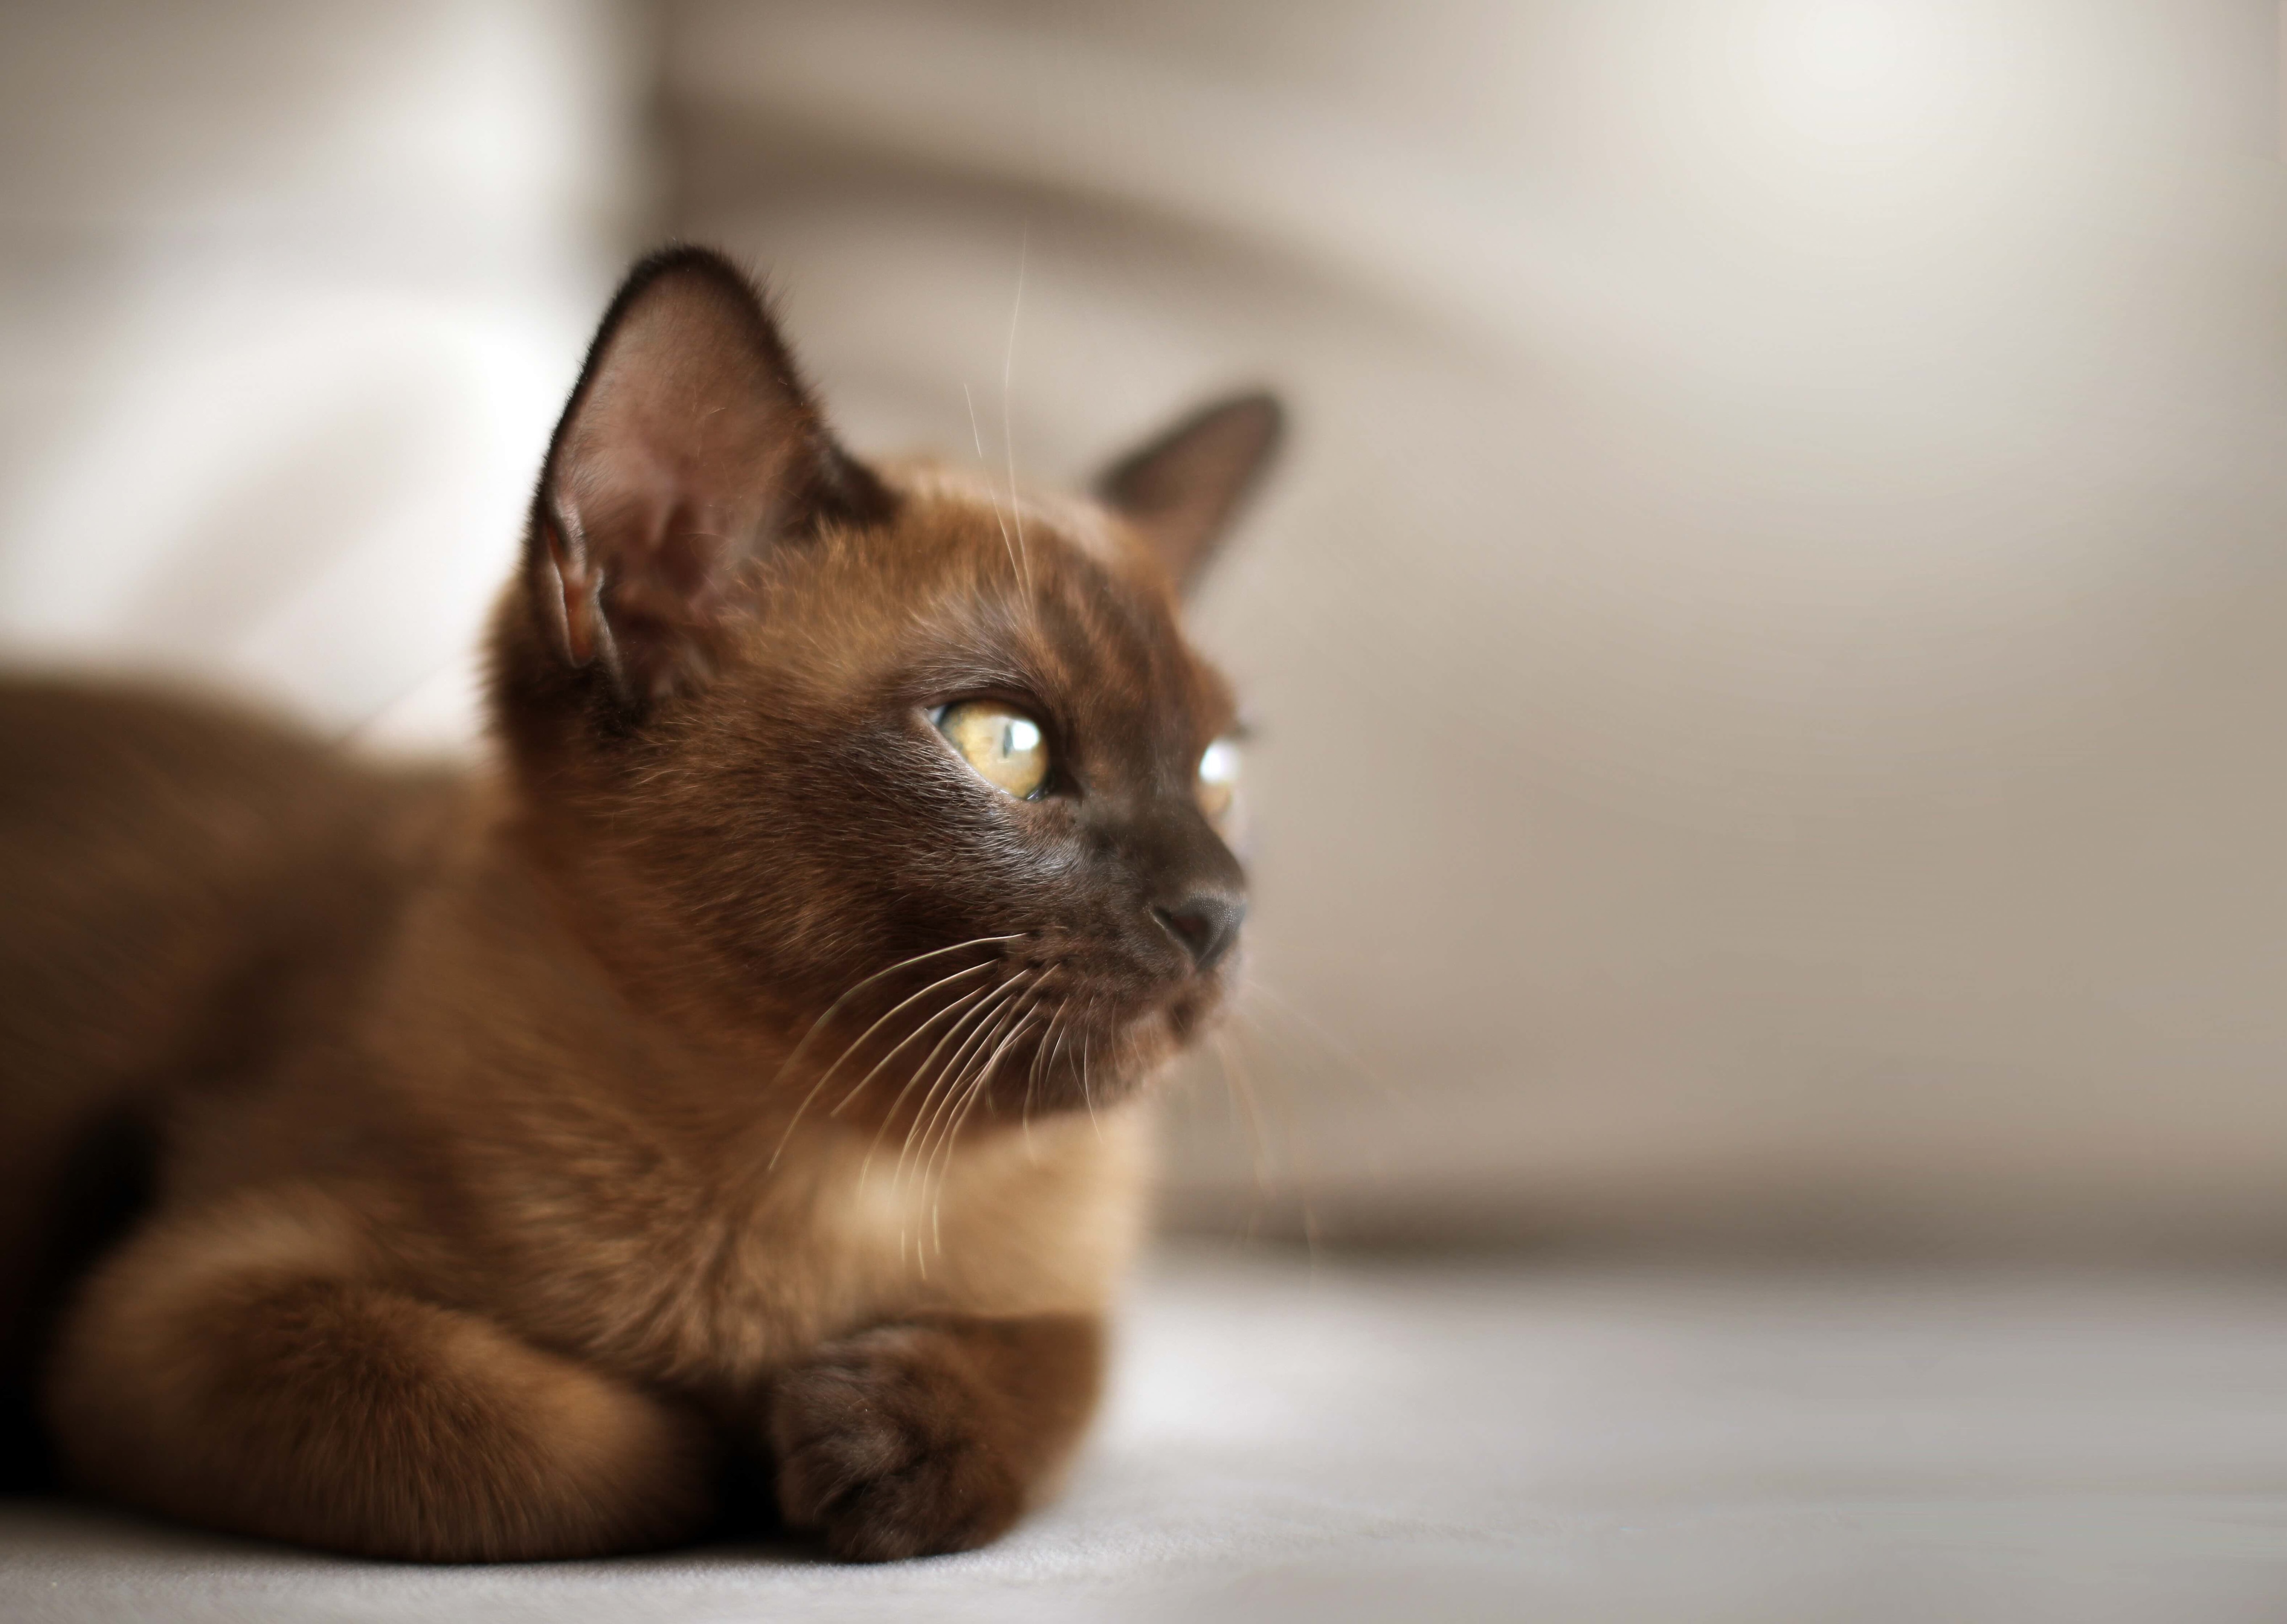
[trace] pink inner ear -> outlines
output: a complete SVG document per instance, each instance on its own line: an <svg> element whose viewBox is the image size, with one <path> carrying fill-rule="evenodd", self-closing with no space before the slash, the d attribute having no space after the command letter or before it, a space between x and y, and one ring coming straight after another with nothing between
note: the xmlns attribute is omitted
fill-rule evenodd
<svg viewBox="0 0 2287 1624"><path fill-rule="evenodd" d="M720 555L747 537L716 534L699 511L705 504L681 458L654 444L633 438L605 443L579 461L569 494L591 550L608 554L616 588L640 583L645 595L691 602L700 598Z"/></svg>
<svg viewBox="0 0 2287 1624"><path fill-rule="evenodd" d="M748 565L775 542L822 479L812 465L831 448L757 299L733 271L710 256L694 256L635 282L608 326L551 455L546 507L559 520L546 558L557 576L566 653L577 664L604 654L631 698L665 694L712 669Z"/></svg>

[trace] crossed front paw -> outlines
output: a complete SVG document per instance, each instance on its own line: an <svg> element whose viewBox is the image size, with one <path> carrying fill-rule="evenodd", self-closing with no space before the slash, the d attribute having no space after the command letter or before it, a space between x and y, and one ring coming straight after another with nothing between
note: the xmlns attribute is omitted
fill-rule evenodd
<svg viewBox="0 0 2287 1624"><path fill-rule="evenodd" d="M776 1462L779 1507L788 1525L819 1534L833 1555L846 1561L882 1561L974 1549L1006 1532L1023 1508L1023 1485L992 1434L1005 1418L956 1340L930 1327L890 1326L826 1345L812 1359L777 1378L771 1397L769 1430Z"/></svg>

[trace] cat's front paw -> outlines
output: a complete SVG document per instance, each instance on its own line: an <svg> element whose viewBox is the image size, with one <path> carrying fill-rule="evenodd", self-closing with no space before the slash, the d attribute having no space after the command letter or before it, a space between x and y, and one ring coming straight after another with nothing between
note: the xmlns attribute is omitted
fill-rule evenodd
<svg viewBox="0 0 2287 1624"><path fill-rule="evenodd" d="M930 1327L891 1326L829 1344L774 1382L769 1419L780 1512L791 1526L820 1533L832 1554L847 1561L882 1561L972 1549L994 1539L1012 1524L1023 1506L1019 1478L988 1440L987 1409L996 1398L969 1368L958 1341Z"/></svg>

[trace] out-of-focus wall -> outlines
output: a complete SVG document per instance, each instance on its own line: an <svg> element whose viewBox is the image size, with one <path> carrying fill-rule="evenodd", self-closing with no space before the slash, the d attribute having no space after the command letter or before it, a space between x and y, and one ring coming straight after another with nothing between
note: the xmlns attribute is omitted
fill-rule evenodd
<svg viewBox="0 0 2287 1624"><path fill-rule="evenodd" d="M2275 7L2047 0L1403 0L754 4L676 0L666 61L679 224L769 265L834 402L866 444L924 441L1001 461L1004 412L1020 474L1063 479L1182 401L1231 379L1275 379L1298 410L1294 461L1196 618L1256 709L1256 998L1230 1068L1250 1078L1273 1179L1331 1229L1866 1244L2276 1245L2287 1218L2287 172L2278 155ZM1175 1209L1199 1223L1300 1223L1294 1200L1256 1197L1246 1105L1229 1103L1211 1058L1176 1146Z"/></svg>
<svg viewBox="0 0 2287 1624"><path fill-rule="evenodd" d="M14 660L125 661L257 689L336 729L410 744L465 738L472 703L467 652L487 599L511 559L534 469L651 183L639 132L651 64L645 19L605 0L418 0L374 6L230 0L196 4L75 3L0 6L0 638Z"/></svg>
<svg viewBox="0 0 2287 1624"><path fill-rule="evenodd" d="M932 445L1063 480L1209 388L1268 378L1297 408L1294 458L1195 616L1253 702L1256 993L1175 1126L1170 1202L1185 1222L1296 1226L1384 1233L1898 1244L2268 1245L2287 1238L2287 170L2278 157L2276 8L2223 0L991 0L258 5L241 3L0 10L0 644L17 657L132 659L249 683L376 741L465 735L469 642L510 552L533 468L614 266L653 221L733 247L766 271L849 438L867 449Z"/></svg>

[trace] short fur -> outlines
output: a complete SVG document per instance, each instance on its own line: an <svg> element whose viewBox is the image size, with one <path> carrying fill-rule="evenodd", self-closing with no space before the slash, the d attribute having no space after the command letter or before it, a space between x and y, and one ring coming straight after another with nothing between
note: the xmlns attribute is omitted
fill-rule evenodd
<svg viewBox="0 0 2287 1624"><path fill-rule="evenodd" d="M362 1553L434 1560L574 1557L688 1540L737 1509L724 1485L761 1475L787 1523L860 1560L962 1549L995 1537L1053 1484L1094 1406L1114 1286L1140 1235L1144 1083L1218 1006L1243 880L1193 795L1200 751L1231 724L1227 686L1182 640L1175 600L1277 440L1276 406L1243 396L1114 470L1104 504L1018 495L929 463L870 470L840 449L754 289L718 256L681 249L640 265L613 305L548 456L522 569L493 630L496 771L475 777L379 772L257 718L154 694L20 682L0 693L0 1311L8 1383L46 1419L20 1441L89 1489L198 1523ZM929 725L930 707L969 696L1021 703L1055 749L1047 794L1017 802L970 772Z"/></svg>

